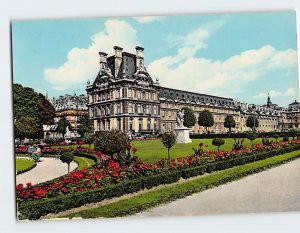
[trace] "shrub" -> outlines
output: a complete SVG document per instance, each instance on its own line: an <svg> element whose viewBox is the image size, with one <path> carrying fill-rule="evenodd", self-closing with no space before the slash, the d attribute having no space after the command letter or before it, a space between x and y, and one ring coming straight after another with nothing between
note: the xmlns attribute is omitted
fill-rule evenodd
<svg viewBox="0 0 300 233"><path fill-rule="evenodd" d="M279 137L279 134L274 134L273 137L274 139L275 137L276 143Z"/></svg>
<svg viewBox="0 0 300 233"><path fill-rule="evenodd" d="M240 139L234 138L234 140L233 149L231 150L240 150L244 147L243 146L244 139Z"/></svg>
<svg viewBox="0 0 300 233"><path fill-rule="evenodd" d="M212 145L217 146L219 152L219 147L225 144L225 140L221 138L214 138L212 141Z"/></svg>
<svg viewBox="0 0 300 233"><path fill-rule="evenodd" d="M168 150L168 160L170 163L170 153L169 153L171 148L175 145L176 141L176 137L174 133L170 132L166 132L162 134L162 136L161 140L164 145Z"/></svg>
<svg viewBox="0 0 300 233"><path fill-rule="evenodd" d="M66 152L60 156L60 160L64 163L67 163L68 165L68 174L70 170L70 163L74 160L74 156L72 152Z"/></svg>
<svg viewBox="0 0 300 233"><path fill-rule="evenodd" d="M113 130L109 131L106 131L102 132L97 136L95 136L94 146L96 151L99 151L104 154L110 156L113 160L122 164L123 164L127 161L126 150L129 143L129 139L127 138L126 134L118 130Z"/></svg>

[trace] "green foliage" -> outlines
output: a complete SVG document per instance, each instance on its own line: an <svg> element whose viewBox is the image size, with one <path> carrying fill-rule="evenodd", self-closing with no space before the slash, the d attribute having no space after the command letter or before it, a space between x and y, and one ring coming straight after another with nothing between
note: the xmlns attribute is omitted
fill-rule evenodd
<svg viewBox="0 0 300 233"><path fill-rule="evenodd" d="M95 150L112 157L115 161L119 162L123 165L127 160L126 150L129 143L130 142L126 134L121 131L113 129L114 130L101 132L100 134L95 136L94 146Z"/></svg>
<svg viewBox="0 0 300 233"><path fill-rule="evenodd" d="M272 145L272 143L273 141L268 138L270 137L265 136L267 137L262 137L262 144L265 145Z"/></svg>
<svg viewBox="0 0 300 233"><path fill-rule="evenodd" d="M278 137L279 139L279 134L273 134L273 139L274 137L277 143Z"/></svg>
<svg viewBox="0 0 300 233"><path fill-rule="evenodd" d="M19 208L18 210L21 214L21 218L33 220L38 219L43 216L49 213L57 213L69 209L79 207L85 204L100 202L101 201L108 198L118 197L129 193L133 193L146 188L150 189L151 188L162 184L166 184L173 183L179 180L181 176L181 171L173 171L147 177L142 177L138 179L130 180L114 185L98 189L81 192L74 192L74 193L37 201L23 202L19 204Z"/></svg>
<svg viewBox="0 0 300 233"><path fill-rule="evenodd" d="M69 127L69 130L73 130L72 129L70 122L64 117L61 117L57 124L57 130L61 133L62 133L63 138L66 133L66 128Z"/></svg>
<svg viewBox="0 0 300 233"><path fill-rule="evenodd" d="M42 129L41 128L41 124L39 123L39 119L35 117L29 116L23 115L25 116L20 116L16 122L15 123L15 135L18 137L24 138L25 137L38 138L41 134Z"/></svg>
<svg viewBox="0 0 300 233"><path fill-rule="evenodd" d="M32 160L21 158L16 158L16 166L17 174L20 174L26 172L30 170L36 166L36 163Z"/></svg>
<svg viewBox="0 0 300 233"><path fill-rule="evenodd" d="M49 125L54 124L55 110L54 106L45 98L45 96L39 93L38 96L38 106L40 110L39 109L39 114L42 124Z"/></svg>
<svg viewBox="0 0 300 233"><path fill-rule="evenodd" d="M67 163L68 165L68 174L70 170L70 163L74 160L74 156L72 152L67 152L65 153L60 156L60 160L64 163Z"/></svg>
<svg viewBox="0 0 300 233"><path fill-rule="evenodd" d="M161 140L163 144L168 150L168 161L170 161L170 154L169 152L171 148L175 145L176 141L176 135L174 133L170 132L166 132L162 134L162 136Z"/></svg>
<svg viewBox="0 0 300 233"><path fill-rule="evenodd" d="M78 128L78 130L77 130L81 137L85 137L86 136L90 133L91 133L92 129L92 122L89 118L89 116L85 116L87 115L81 117L79 122L80 124Z"/></svg>
<svg viewBox="0 0 300 233"><path fill-rule="evenodd" d="M256 130L257 127L259 127L259 122L257 118L258 117L253 116L249 116L246 121L246 126L252 129L252 130Z"/></svg>
<svg viewBox="0 0 300 233"><path fill-rule="evenodd" d="M236 123L232 115L227 115L224 122L224 127L229 129L230 132L231 130L231 129L236 127Z"/></svg>
<svg viewBox="0 0 300 233"><path fill-rule="evenodd" d="M195 125L196 121L196 118L194 114L193 110L187 107L185 107L181 109L184 110L184 119L183 124L185 127L189 127L189 128Z"/></svg>
<svg viewBox="0 0 300 233"><path fill-rule="evenodd" d="M289 133L288 131L289 136L293 138L294 141L294 138L298 136L299 134L299 130L296 128L293 128L289 129Z"/></svg>
<svg viewBox="0 0 300 233"><path fill-rule="evenodd" d="M44 95L36 92L31 88L25 87L19 84L13 84L13 96L15 127L15 137L21 138L26 137L35 138L42 137L43 133L42 124L52 124L54 120L54 116L55 112L54 108L50 102L46 99Z"/></svg>
<svg viewBox="0 0 300 233"><path fill-rule="evenodd" d="M257 133L253 131L253 132L247 134L246 137L250 140L252 145L251 146L253 150L253 142L257 137L258 139L258 134Z"/></svg>
<svg viewBox="0 0 300 233"><path fill-rule="evenodd" d="M237 138L239 139L235 138L234 137L234 142L232 150L240 150L244 147L243 146L244 139Z"/></svg>
<svg viewBox="0 0 300 233"><path fill-rule="evenodd" d="M198 122L199 125L205 127L207 132L207 128L209 127L212 127L214 124L214 119L212 113L208 110L204 110L199 113Z"/></svg>
<svg viewBox="0 0 300 233"><path fill-rule="evenodd" d="M136 213L145 209L180 198L205 190L211 187L226 183L240 178L295 159L300 158L299 149L299 145L292 147L284 148L274 151L262 152L255 156L253 155L215 163L210 166L200 166L179 171L169 172L151 176L130 180L114 185L98 189L74 193L37 201L30 201L19 203L18 210L21 214L21 219L27 219L34 220L51 213L57 213L84 205L90 203L95 203L107 199L121 196L125 194L133 193L146 188L151 188L163 184L169 184L178 181L180 177L187 178L200 175L206 172L215 172L206 176L202 176L182 183L164 187L123 200L100 207L79 212L74 214L68 215L68 217L79 216L84 217L113 217ZM227 168L232 168L227 170L219 171Z"/></svg>
<svg viewBox="0 0 300 233"><path fill-rule="evenodd" d="M218 147L218 152L220 147L221 146L225 144L225 140L221 138L214 138L212 141L212 143L213 145Z"/></svg>

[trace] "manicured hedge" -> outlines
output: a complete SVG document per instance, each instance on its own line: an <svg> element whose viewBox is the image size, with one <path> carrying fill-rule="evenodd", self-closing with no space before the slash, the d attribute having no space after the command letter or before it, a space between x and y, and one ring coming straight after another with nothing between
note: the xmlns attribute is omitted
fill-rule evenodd
<svg viewBox="0 0 300 233"><path fill-rule="evenodd" d="M247 133L245 132L241 133L229 133L231 134L226 133L210 134L191 134L190 137L192 139L204 139L221 138L245 138L247 137ZM272 137L276 134L280 136L278 137L283 137L288 135L288 132L261 132L263 133L259 133L259 137L263 137L261 136L267 137Z"/></svg>
<svg viewBox="0 0 300 233"><path fill-rule="evenodd" d="M48 199L44 199L36 201L25 202L19 203L18 210L21 215L19 218L22 219L28 219L33 220L38 219L42 216L46 215L50 213L57 213L69 209L74 208L90 203L95 203L103 200L121 196L125 194L133 193L141 190L147 188L151 188L162 184L166 184L173 183L179 180L181 176L181 171L176 171L172 172L168 172L161 174L149 177L144 177L124 182L114 185L95 190L92 190L64 195Z"/></svg>
<svg viewBox="0 0 300 233"><path fill-rule="evenodd" d="M73 154L74 156L83 157L91 159L96 163L100 162L99 161L99 159L95 154L91 154L79 152L75 151L77 152L73 152Z"/></svg>
<svg viewBox="0 0 300 233"><path fill-rule="evenodd" d="M211 172L222 170L236 166L268 158L277 155L279 155L293 151L300 150L300 145L294 145L289 147L271 151L262 152L238 158L216 162L201 166L157 174L152 176L138 178L136 179L125 181L121 183L109 186L94 190L91 190L64 195L56 197L34 201L24 201L19 204L18 210L21 215L20 218L34 220L50 213L56 213L81 206L86 204L99 202L103 200L121 196L125 194L133 193L147 188L148 189L163 184L169 184L178 181L181 177L185 179L200 175L206 172L210 173Z"/></svg>

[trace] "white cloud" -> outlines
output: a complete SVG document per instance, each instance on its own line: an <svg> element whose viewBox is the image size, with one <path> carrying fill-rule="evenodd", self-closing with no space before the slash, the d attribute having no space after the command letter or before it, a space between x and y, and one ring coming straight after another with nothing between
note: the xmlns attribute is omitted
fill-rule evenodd
<svg viewBox="0 0 300 233"><path fill-rule="evenodd" d="M103 51L112 54L113 52L113 46L117 45L123 47L125 51L131 52L135 53L134 47L139 44L137 38L136 31L131 25L124 21L118 20L109 20L105 22L105 29L91 37L91 45L86 48L74 48L70 50L67 56L67 61L59 67L47 68L44 71L45 78L52 84L54 89L59 90L64 90L70 88L82 87L86 83L87 79L93 81L99 70L99 57L98 52Z"/></svg>
<svg viewBox="0 0 300 233"><path fill-rule="evenodd" d="M174 88L198 92L231 97L236 93L242 92L250 82L258 79L267 73L278 70L289 70L297 67L297 51L290 49L282 51L278 51L269 45L253 50L248 50L233 56L224 61L213 60L195 57L196 52L192 50L193 48L197 51L199 48L191 46L189 51L187 45L178 50L176 55L162 58L151 62L148 66L148 70L153 77L158 77L162 85ZM181 51L188 51L184 53Z"/></svg>
<svg viewBox="0 0 300 233"><path fill-rule="evenodd" d="M273 90L272 89L269 93L270 97L282 97L286 96L287 97L294 96L296 92L295 91L293 88L289 88L284 92ZM253 98L258 99L262 98L265 99L268 97L268 93L260 93L257 95L253 96Z"/></svg>
<svg viewBox="0 0 300 233"><path fill-rule="evenodd" d="M133 17L133 19L134 19L140 23L142 24L147 23L149 23L157 21L160 21L164 18L160 16L141 16L139 17Z"/></svg>

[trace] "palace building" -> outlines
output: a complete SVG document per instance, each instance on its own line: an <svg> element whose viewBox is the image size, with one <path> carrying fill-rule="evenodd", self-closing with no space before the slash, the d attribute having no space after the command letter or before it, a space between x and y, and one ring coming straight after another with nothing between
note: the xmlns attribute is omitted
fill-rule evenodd
<svg viewBox="0 0 300 233"><path fill-rule="evenodd" d="M99 66L99 71L94 81L88 83L86 88L88 99L87 104L89 115L93 122L94 132L114 129L118 129L124 132L149 133L155 133L173 130L176 126L176 115L178 111L184 107L188 107L192 109L197 119L200 111L209 110L213 114L215 125L209 129L212 132L222 133L228 131L224 126L224 120L227 115L231 115L234 117L236 124L234 131L246 131L250 130L246 125L246 119L251 115L255 115L259 120L259 131L276 131L291 127L290 120L291 110L294 105L288 109L281 108L271 102L270 96L266 105L258 105L242 103L233 99L210 95L179 90L161 86L157 78L154 82L146 69L144 63L144 48L137 46L135 54L124 52L121 47L114 46L114 55L110 56L103 52L99 52L100 59ZM194 133L203 133L205 129L197 124L191 128Z"/></svg>

